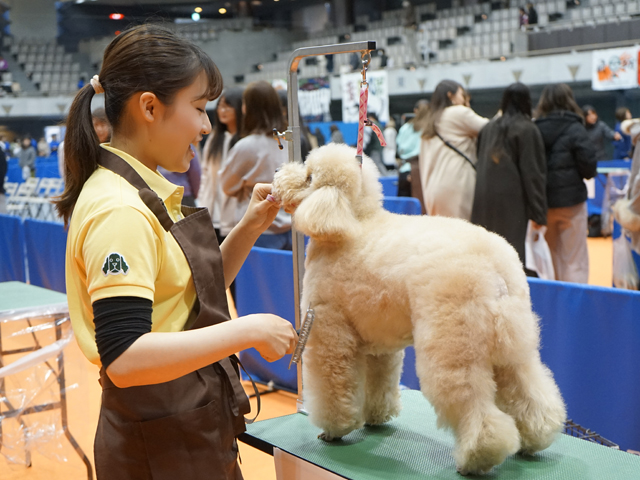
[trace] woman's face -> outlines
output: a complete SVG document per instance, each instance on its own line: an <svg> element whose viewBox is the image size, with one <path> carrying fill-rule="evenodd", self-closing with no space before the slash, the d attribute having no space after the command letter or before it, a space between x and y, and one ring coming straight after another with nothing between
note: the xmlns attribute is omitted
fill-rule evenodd
<svg viewBox="0 0 640 480"><path fill-rule="evenodd" d="M179 91L171 105L163 108L157 125L154 129L153 141L149 148L154 150L152 154L158 165L170 171L177 172L187 172L194 155L191 145L202 141L202 136L211 132L211 124L205 110L208 99L204 96L208 89L208 82L205 74L201 73L192 84Z"/></svg>
<svg viewBox="0 0 640 480"><path fill-rule="evenodd" d="M459 87L455 94L453 94L449 92L447 94L453 105L464 105L466 101L464 91L461 87Z"/></svg>
<svg viewBox="0 0 640 480"><path fill-rule="evenodd" d="M630 111L628 110L626 110L625 115L625 119L629 120L632 119L632 116Z"/></svg>
<svg viewBox="0 0 640 480"><path fill-rule="evenodd" d="M217 111L218 117L221 123L228 126L232 123L235 127L237 121L235 109L230 105L226 101L225 97L221 97L218 103L217 107Z"/></svg>
<svg viewBox="0 0 640 480"><path fill-rule="evenodd" d="M111 130L109 124L99 119L94 117L92 120L94 129L98 137L100 143L108 142L111 136Z"/></svg>
<svg viewBox="0 0 640 480"><path fill-rule="evenodd" d="M590 110L586 116L586 118L585 119L588 124L592 125L596 123L598 119L598 117L597 113L591 110Z"/></svg>

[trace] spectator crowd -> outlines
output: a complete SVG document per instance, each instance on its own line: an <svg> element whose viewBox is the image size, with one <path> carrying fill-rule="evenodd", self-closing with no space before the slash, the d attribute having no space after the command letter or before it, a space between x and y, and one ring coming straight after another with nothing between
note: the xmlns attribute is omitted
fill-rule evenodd
<svg viewBox="0 0 640 480"><path fill-rule="evenodd" d="M382 176L397 171L399 178L399 195L419 198L424 214L449 216L471 221L503 236L512 244L525 265L525 243L528 232L543 235L550 249L556 279L584 283L588 281L586 180L596 176L597 162L608 159L607 148L613 144L614 158L629 159L633 153L632 139L621 126L632 117L627 107L616 110L617 123L613 129L600 119L592 105L577 106L571 87L564 84L550 85L544 89L537 105L533 107L529 87L515 82L505 90L495 116L491 119L480 116L471 108L469 93L457 82L446 80L438 84L429 101L423 99L417 102L413 111L399 119L399 131L393 119L382 126L375 114L369 114L369 121L383 129L388 146L382 147L376 136L366 129L364 152L374 161ZM211 118L213 127L202 148L199 144L191 145L195 154L188 171L184 173L160 171L169 181L184 188L184 205L207 207L211 213L216 233L220 243L243 216L255 184L271 182L276 168L288 160L286 141L281 150L273 136L273 129L284 131L287 125L286 96L263 80L244 87L229 88L222 93ZM34 174L36 156L58 156L61 175L64 179L64 144L54 134L49 141L26 136L15 143L2 142L1 168L6 173L6 156L16 156L25 178ZM291 217L281 210L273 224L255 244L266 248L291 249ZM303 158L310 149L328 142L341 143L346 140L337 124L330 125L330 135L326 138L318 127L312 134L301 119ZM101 143L109 141L111 131L103 109L96 109L92 116L96 136ZM536 13L522 9L530 24Z"/></svg>

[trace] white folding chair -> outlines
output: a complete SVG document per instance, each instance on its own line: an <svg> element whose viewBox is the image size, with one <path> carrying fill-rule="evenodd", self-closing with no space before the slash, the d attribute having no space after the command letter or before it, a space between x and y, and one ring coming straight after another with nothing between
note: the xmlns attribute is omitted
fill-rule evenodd
<svg viewBox="0 0 640 480"><path fill-rule="evenodd" d="M20 184L15 194L12 197L10 202L7 198L7 214L21 216L23 219L27 212L27 201L33 194L37 188L39 179L38 178L30 177L24 182Z"/></svg>

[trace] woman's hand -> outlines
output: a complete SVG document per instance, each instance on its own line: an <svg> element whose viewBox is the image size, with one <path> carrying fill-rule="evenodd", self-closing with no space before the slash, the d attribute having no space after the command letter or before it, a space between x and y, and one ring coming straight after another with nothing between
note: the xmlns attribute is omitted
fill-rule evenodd
<svg viewBox="0 0 640 480"><path fill-rule="evenodd" d="M253 189L252 196L246 212L240 223L243 227L251 231L255 232L258 236L264 232L273 222L280 208L280 203L275 200L271 195L272 184L256 184Z"/></svg>
<svg viewBox="0 0 640 480"><path fill-rule="evenodd" d="M275 315L269 314L256 314L245 317L244 321L250 322L250 330L255 336L254 342L254 347L266 361L272 362L280 359L286 354L290 354L294 351L298 337L293 327L289 321Z"/></svg>
<svg viewBox="0 0 640 480"><path fill-rule="evenodd" d="M539 224L532 220L530 220L531 224L531 226L534 230L538 231L545 227L545 225Z"/></svg>

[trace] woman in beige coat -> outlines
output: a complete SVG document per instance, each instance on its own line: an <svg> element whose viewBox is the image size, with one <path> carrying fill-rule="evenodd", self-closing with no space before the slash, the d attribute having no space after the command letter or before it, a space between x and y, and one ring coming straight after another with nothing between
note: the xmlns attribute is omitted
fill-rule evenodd
<svg viewBox="0 0 640 480"><path fill-rule="evenodd" d="M476 153L476 145L478 133L490 120L478 115L466 105L465 91L461 85L451 80L444 80L438 84L431 98L430 109L422 125L423 133L419 159L421 184L423 190L425 206L428 214L460 218L470 220L476 180L475 164L477 160Z"/></svg>

